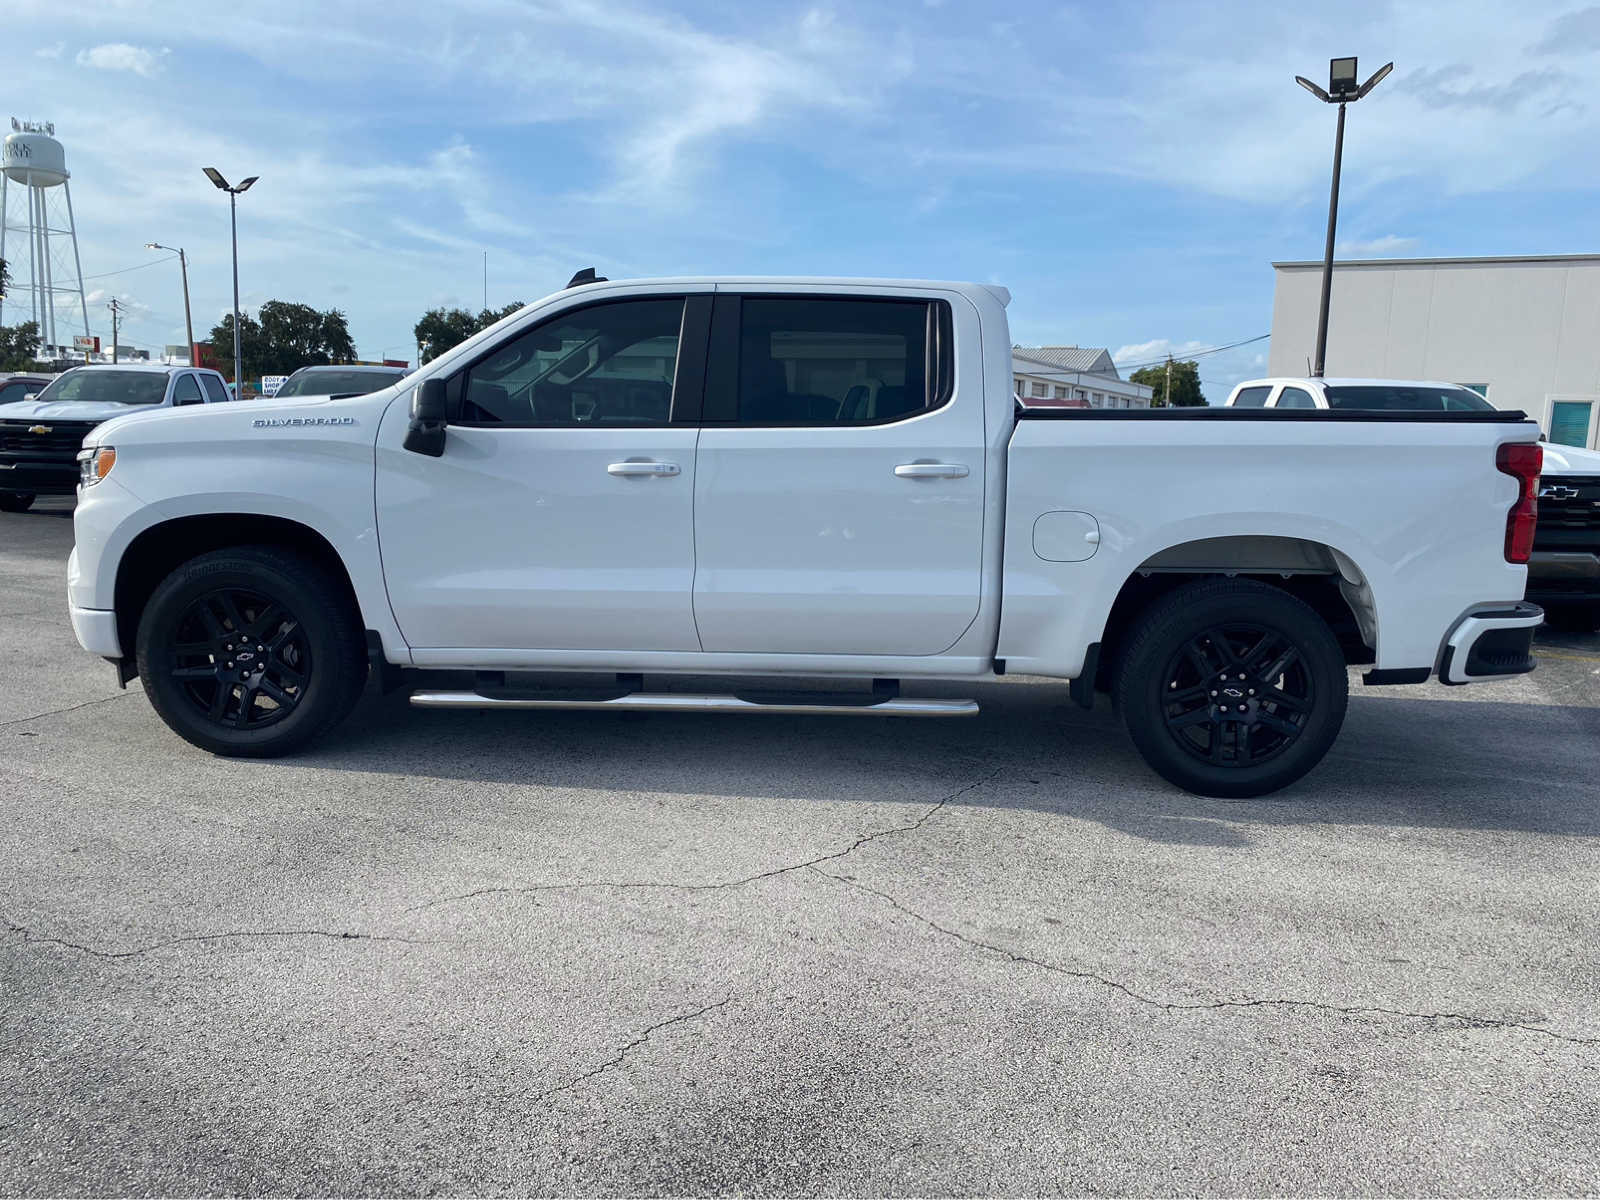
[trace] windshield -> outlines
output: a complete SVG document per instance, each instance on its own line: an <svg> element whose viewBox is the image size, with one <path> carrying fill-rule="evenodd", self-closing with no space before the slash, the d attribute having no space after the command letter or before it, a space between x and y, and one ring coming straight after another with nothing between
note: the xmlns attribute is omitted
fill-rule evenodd
<svg viewBox="0 0 1600 1200"><path fill-rule="evenodd" d="M1328 386L1325 390L1330 408L1391 411L1458 411L1493 412L1495 408L1476 393L1464 388L1401 384Z"/></svg>
<svg viewBox="0 0 1600 1200"><path fill-rule="evenodd" d="M315 370L303 369L290 377L278 390L276 397L355 394L365 394L387 387L403 376L399 372L352 369Z"/></svg>
<svg viewBox="0 0 1600 1200"><path fill-rule="evenodd" d="M166 372L122 370L75 370L65 373L40 392L37 398L42 402L69 402L73 401L106 402L134 405L160 405L165 398L168 376Z"/></svg>

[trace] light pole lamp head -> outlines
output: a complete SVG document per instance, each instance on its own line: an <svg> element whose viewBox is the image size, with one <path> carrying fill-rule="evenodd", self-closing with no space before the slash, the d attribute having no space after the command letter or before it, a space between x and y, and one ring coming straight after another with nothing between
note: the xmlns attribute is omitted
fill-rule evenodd
<svg viewBox="0 0 1600 1200"><path fill-rule="evenodd" d="M241 194L246 191L260 178L252 176L247 178L240 183L236 188L232 189L235 193Z"/></svg>
<svg viewBox="0 0 1600 1200"><path fill-rule="evenodd" d="M1357 69L1358 60L1354 56L1345 58L1335 58L1330 61L1330 80L1328 91L1333 100L1344 101L1354 99L1359 89Z"/></svg>
<svg viewBox="0 0 1600 1200"><path fill-rule="evenodd" d="M1294 80L1315 97L1324 102L1332 102L1332 97L1318 85L1304 77L1296 75Z"/></svg>
<svg viewBox="0 0 1600 1200"><path fill-rule="evenodd" d="M226 180L216 168L212 167L206 167L203 170L208 179L220 190L231 190Z"/></svg>

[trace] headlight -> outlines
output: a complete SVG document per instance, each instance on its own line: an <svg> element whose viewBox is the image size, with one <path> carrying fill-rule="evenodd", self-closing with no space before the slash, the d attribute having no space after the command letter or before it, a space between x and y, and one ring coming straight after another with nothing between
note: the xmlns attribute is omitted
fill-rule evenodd
<svg viewBox="0 0 1600 1200"><path fill-rule="evenodd" d="M109 474L115 464L117 455L114 448L108 446L83 449L77 455L80 471L80 487L88 487L98 483Z"/></svg>

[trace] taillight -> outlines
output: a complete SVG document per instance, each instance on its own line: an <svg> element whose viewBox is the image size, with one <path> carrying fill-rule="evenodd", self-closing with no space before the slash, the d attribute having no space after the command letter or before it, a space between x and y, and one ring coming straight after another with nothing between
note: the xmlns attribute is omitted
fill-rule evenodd
<svg viewBox="0 0 1600 1200"><path fill-rule="evenodd" d="M1536 443L1501 444L1497 449L1496 464L1498 470L1515 478L1519 485L1519 494L1507 517L1504 551L1506 562L1525 565L1531 558L1537 518L1537 487L1542 465L1542 447Z"/></svg>

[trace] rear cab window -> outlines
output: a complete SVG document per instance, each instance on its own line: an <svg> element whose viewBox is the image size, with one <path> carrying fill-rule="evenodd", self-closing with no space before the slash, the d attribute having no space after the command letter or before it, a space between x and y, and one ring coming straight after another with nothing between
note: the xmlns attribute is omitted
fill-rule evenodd
<svg viewBox="0 0 1600 1200"><path fill-rule="evenodd" d="M1329 386L1325 388L1329 406L1334 409L1380 411L1420 411L1429 412L1452 411L1494 412L1494 407L1487 400L1466 388L1429 386L1422 384L1395 383Z"/></svg>

